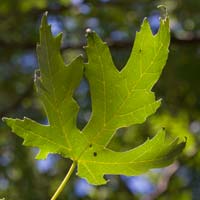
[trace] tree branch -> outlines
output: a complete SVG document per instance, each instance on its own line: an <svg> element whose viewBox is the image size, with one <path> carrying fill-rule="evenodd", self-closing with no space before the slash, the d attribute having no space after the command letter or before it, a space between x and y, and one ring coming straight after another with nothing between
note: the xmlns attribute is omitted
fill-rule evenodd
<svg viewBox="0 0 200 200"><path fill-rule="evenodd" d="M18 49L31 50L35 49L36 46L35 43L17 43L11 42L13 43L7 43L4 41L0 41L0 48L6 48L11 49L9 48ZM132 47L133 43L133 41L131 40L124 40L118 41L112 40L108 40L106 41L111 48L124 49L129 48L127 47ZM187 39L188 38L182 39L180 39L173 37L171 39L171 44L180 45L191 45L200 44L200 38L198 37L191 38ZM61 49L62 51L68 49L83 49L81 48L87 44L83 42L76 44L69 44L63 45Z"/></svg>
<svg viewBox="0 0 200 200"><path fill-rule="evenodd" d="M147 197L146 197L142 200L154 200L159 198L157 197L159 197L167 190L171 179L175 174L179 168L179 164L180 163L176 162L174 163L168 167L166 167L161 175L160 179L159 180L155 190L154 193L153 193Z"/></svg>

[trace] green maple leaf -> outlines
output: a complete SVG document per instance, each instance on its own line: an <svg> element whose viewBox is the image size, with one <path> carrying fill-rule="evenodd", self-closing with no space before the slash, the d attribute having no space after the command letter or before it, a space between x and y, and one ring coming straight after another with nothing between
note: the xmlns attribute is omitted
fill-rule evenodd
<svg viewBox="0 0 200 200"><path fill-rule="evenodd" d="M153 139L147 140L144 144L125 152L117 152L113 151L107 147L116 130L120 128L138 123L143 123L148 116L154 113L160 105L160 100L155 100L155 95L151 90L153 86L158 79L165 64L168 54L168 48L170 39L169 32L169 22L168 18L160 20L160 29L156 35L152 34L148 21L145 19L141 27L141 31L137 33L133 50L127 63L123 70L118 71L114 65L108 48L94 32L89 32L87 36L88 40L88 46L86 47L88 58L88 63L84 65L81 57L76 58L72 63L67 66L64 63L59 51L61 36L53 37L45 15L43 16L40 32L40 43L37 48L40 71L36 73L36 81L37 91L42 101L49 121L49 125L43 125L26 118L24 120L4 118L6 122L12 129L15 133L24 139L24 145L29 146L38 147L40 151L37 156L38 159L44 159L50 153L58 153L65 157L74 161L78 166L78 175L83 178L87 179L89 183L98 185L107 183L103 176L106 174L138 175L152 168L162 167L170 164L185 146L185 142L178 142L178 138L173 141L165 140L165 131L161 130ZM76 121L78 110L78 106L72 96L75 89L79 84L82 77L84 67L85 69L85 75L89 82L92 101L92 115L86 127L81 131L76 127Z"/></svg>
<svg viewBox="0 0 200 200"><path fill-rule="evenodd" d="M27 118L23 120L5 119L7 124L11 126L16 134L23 138L24 138L24 145L29 146L38 147L40 151L37 156L38 159L46 158L49 153L59 153L66 157L72 157L73 153L72 144L74 137L78 137L80 135L80 131L76 127L76 117L78 110L77 104L72 97L74 90L78 86L83 74L83 62L81 57L76 58L73 62L66 67L60 54L60 43L62 35L61 34L54 38L52 37L50 27L46 23L46 14L43 18L40 33L40 43L37 47L38 60L40 67L40 71L36 71L35 80L37 91L41 99L48 117L49 125L42 125Z"/></svg>

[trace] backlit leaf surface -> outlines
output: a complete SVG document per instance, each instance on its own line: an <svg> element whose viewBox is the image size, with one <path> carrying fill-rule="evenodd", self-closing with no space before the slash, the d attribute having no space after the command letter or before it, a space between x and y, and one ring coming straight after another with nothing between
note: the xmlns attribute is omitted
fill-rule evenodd
<svg viewBox="0 0 200 200"><path fill-rule="evenodd" d="M103 176L108 174L138 175L152 168L162 167L170 164L185 146L185 142L178 142L178 138L173 141L165 140L165 133L163 129L151 140L148 139L144 144L125 152L116 152L106 148L114 135L117 129L131 125L144 122L148 116L154 113L160 105L160 100L156 100L154 94L151 90L158 79L166 62L170 37L169 34L169 23L168 18L160 20L160 28L157 34L153 36L147 19L144 20L140 31L136 35L134 46L129 59L124 68L119 72L114 64L109 50L106 44L98 37L96 33L91 31L87 34L88 44L86 48L88 59L88 63L84 64L81 57L76 58L72 63L67 66L64 63L60 53L60 48L61 34L54 38L51 33L50 27L47 23L47 16L44 14L40 30L40 43L37 48L37 51L40 70L36 72L36 76L35 81L38 93L43 103L48 119L48 125L43 125L27 118L23 120L7 118L3 118L16 134L23 138L26 146L38 147L40 151L37 156L38 159L44 159L50 153L57 153L76 162L78 166L78 175L83 178L87 179L89 183L98 185L107 183ZM81 131L76 127L76 123L78 110L78 106L73 97L74 90L77 88L84 73L89 82L92 102L92 113L89 121L85 128Z"/></svg>

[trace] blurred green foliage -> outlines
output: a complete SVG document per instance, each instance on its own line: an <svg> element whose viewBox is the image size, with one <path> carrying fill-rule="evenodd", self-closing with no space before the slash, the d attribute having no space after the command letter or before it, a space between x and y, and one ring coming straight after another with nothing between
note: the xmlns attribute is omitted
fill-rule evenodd
<svg viewBox="0 0 200 200"><path fill-rule="evenodd" d="M29 0L0 0L0 116L19 117L27 116L41 123L46 123L46 119L33 88L33 74L37 66L37 60L35 54L35 47L39 36L38 32L41 17L44 11L49 10L49 22L52 26L54 35L63 30L63 55L66 62L76 55L83 53L82 47L85 43L85 29L89 27L93 29L105 40L109 42L114 61L120 70L124 66L130 53L135 33L138 29L144 17L148 17L154 33L157 31L160 12L156 7L161 4L166 5L171 21L171 28L172 38L169 58L161 78L154 88L158 98L163 98L161 107L155 116L150 117L146 123L132 127L120 129L110 145L114 149L126 150L144 142L148 137L152 137L160 127L166 127L169 137L187 137L188 143L185 151L175 164L165 169L152 171L138 178L134 177L130 179L118 176L109 176L110 181L108 185L99 187L88 186L74 175L70 183L65 189L60 199L94 199L98 200L151 199L174 199L187 200L191 199L198 200L200 195L200 156L199 152L200 132L200 66L200 11L200 1L192 0L157 0L153 1L147 0L99 0L95 1L89 0L41 0L37 1ZM22 140L11 133L8 128L1 122L0 127L0 198L27 200L38 200L49 199L66 173L70 165L70 161L62 159L58 156L49 156L47 161L35 161L34 156L38 150L21 146ZM78 118L78 126L82 129L90 116L91 109L88 83L84 79L74 95L81 107ZM166 187L161 187L164 180Z"/></svg>

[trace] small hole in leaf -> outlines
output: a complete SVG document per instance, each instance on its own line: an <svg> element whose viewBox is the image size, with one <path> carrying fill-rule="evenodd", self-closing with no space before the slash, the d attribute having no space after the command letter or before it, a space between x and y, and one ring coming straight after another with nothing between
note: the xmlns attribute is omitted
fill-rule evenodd
<svg viewBox="0 0 200 200"><path fill-rule="evenodd" d="M96 157L97 156L97 152L95 152L92 154Z"/></svg>

